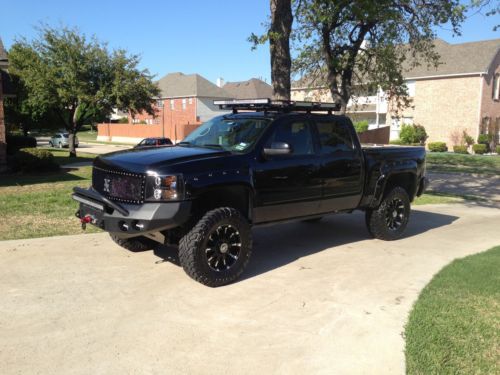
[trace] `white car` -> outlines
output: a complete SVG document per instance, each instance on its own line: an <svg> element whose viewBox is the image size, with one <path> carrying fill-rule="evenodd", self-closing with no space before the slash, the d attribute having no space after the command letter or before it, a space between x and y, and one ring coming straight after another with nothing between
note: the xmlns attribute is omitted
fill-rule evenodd
<svg viewBox="0 0 500 375"><path fill-rule="evenodd" d="M50 138L49 143L50 147L56 147L58 148L69 147L69 134L67 133L56 133ZM78 147L79 143L78 137L76 135L75 137L75 147Z"/></svg>

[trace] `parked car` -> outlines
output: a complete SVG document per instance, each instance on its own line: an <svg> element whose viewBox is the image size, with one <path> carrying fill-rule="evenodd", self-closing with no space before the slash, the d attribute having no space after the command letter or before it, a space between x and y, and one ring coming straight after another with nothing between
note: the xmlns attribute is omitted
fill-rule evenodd
<svg viewBox="0 0 500 375"><path fill-rule="evenodd" d="M252 101L217 101L213 103L233 113L217 117L203 124L177 145L167 148L123 151L99 156L93 162L92 188L86 189L75 187L73 198L80 203L77 215L84 226L89 223L109 232L115 242L128 250L139 251L153 248L156 243L178 245L180 263L188 275L203 284L214 287L232 283L243 273L252 252L252 226L293 220L316 221L325 215L358 210L364 211L368 230L373 237L384 240L394 240L402 237L410 217L410 203L426 189L425 147L361 146L351 121L347 116L331 115L334 105L264 100Z"/></svg>
<svg viewBox="0 0 500 375"><path fill-rule="evenodd" d="M69 147L69 134L67 133L56 133L50 138L49 143L50 147L59 147L57 148ZM78 137L76 135L75 137L75 147L78 147L79 143Z"/></svg>
<svg viewBox="0 0 500 375"><path fill-rule="evenodd" d="M134 148L155 147L169 145L173 145L172 141L168 138L158 137L154 138L147 138L143 139L140 143L135 146L134 147Z"/></svg>

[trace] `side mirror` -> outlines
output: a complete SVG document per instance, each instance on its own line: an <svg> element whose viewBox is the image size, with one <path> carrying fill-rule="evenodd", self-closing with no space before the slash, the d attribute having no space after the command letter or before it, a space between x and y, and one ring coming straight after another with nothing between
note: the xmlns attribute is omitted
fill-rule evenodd
<svg viewBox="0 0 500 375"><path fill-rule="evenodd" d="M264 148L264 155L269 156L280 155L284 155L291 154L292 152L291 146L287 143L283 142L273 142L270 148Z"/></svg>

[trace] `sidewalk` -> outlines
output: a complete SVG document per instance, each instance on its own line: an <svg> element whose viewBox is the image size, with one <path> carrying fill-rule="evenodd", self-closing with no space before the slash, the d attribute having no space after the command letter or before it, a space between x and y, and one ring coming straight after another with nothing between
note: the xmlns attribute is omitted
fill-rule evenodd
<svg viewBox="0 0 500 375"><path fill-rule="evenodd" d="M500 203L500 170L498 175L473 174L465 173L440 173L428 172L430 183L428 190L437 192L472 196L492 201L496 203Z"/></svg>

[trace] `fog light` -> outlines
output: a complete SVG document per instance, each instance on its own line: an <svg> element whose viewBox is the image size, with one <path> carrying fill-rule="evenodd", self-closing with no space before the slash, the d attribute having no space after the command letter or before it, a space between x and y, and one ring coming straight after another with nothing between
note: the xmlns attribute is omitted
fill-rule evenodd
<svg viewBox="0 0 500 375"><path fill-rule="evenodd" d="M155 189L154 192L154 198L158 200L161 199L162 195L162 190L160 189Z"/></svg>

